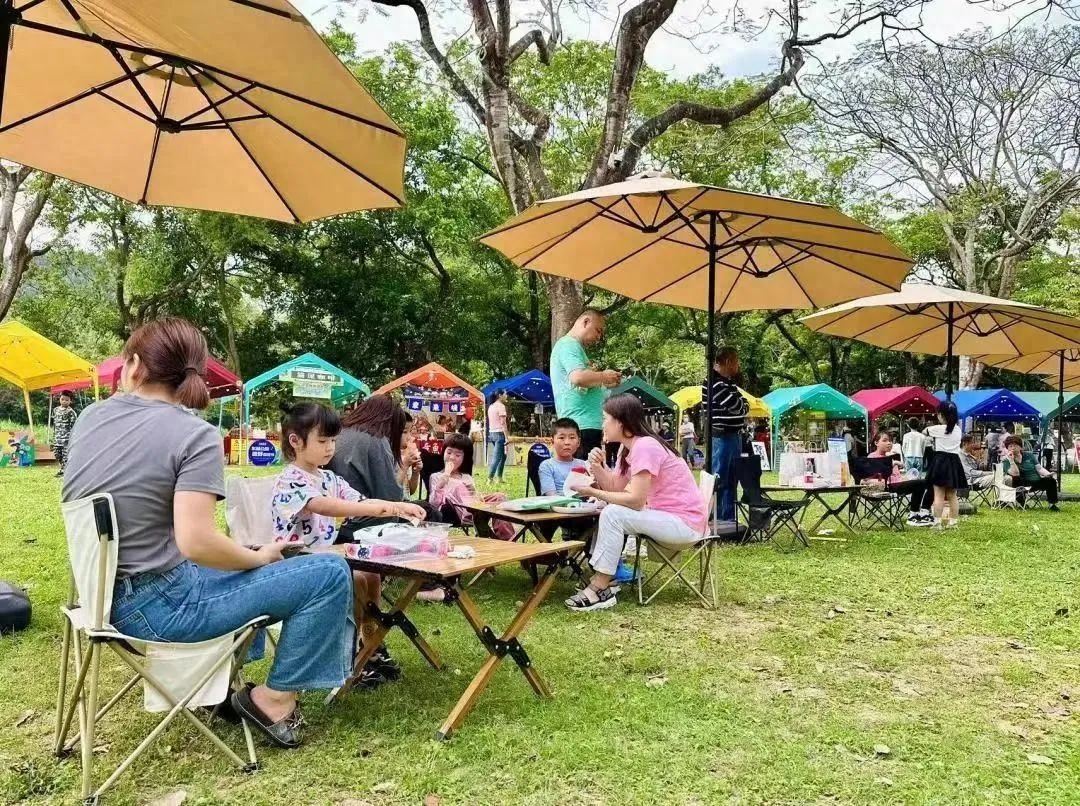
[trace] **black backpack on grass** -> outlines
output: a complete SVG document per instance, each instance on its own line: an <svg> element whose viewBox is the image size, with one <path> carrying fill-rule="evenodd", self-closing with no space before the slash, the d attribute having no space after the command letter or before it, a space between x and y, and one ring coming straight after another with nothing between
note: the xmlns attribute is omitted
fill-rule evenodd
<svg viewBox="0 0 1080 806"><path fill-rule="evenodd" d="M0 636L6 633L25 629L29 626L31 618L31 606L28 595L24 590L4 581L0 580Z"/></svg>

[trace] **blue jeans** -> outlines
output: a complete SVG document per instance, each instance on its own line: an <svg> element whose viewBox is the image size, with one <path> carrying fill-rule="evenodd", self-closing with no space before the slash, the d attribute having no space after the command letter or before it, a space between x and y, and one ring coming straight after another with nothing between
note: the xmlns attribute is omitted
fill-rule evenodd
<svg viewBox="0 0 1080 806"><path fill-rule="evenodd" d="M497 476L500 480L503 478L506 455L506 436L504 432L489 433L488 439L493 449L492 455L489 460L488 475L489 480L493 479Z"/></svg>
<svg viewBox="0 0 1080 806"><path fill-rule="evenodd" d="M738 433L730 433L712 437L712 473L716 476L717 494L717 518L722 521L735 521L736 482L735 463L741 451L741 439Z"/></svg>
<svg viewBox="0 0 1080 806"><path fill-rule="evenodd" d="M111 622L116 629L135 638L174 642L199 642L227 634L262 614L282 622L282 629L267 686L278 691L329 689L342 685L352 666L356 629L352 614L352 575L343 557L325 554L290 558L254 570L230 572L206 568L187 561L162 574L146 573L117 580L114 592Z"/></svg>

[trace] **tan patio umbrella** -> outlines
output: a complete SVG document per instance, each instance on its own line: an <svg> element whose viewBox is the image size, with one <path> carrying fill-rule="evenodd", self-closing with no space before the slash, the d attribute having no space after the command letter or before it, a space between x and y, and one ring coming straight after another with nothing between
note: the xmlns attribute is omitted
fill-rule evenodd
<svg viewBox="0 0 1080 806"><path fill-rule="evenodd" d="M286 221L305 221L355 210L400 206L403 196L404 137L398 127L332 53L309 23L286 0L0 0L0 156L142 203L223 211Z"/></svg>
<svg viewBox="0 0 1080 806"><path fill-rule="evenodd" d="M1027 304L965 291L925 284L904 284L900 292L858 299L803 318L802 323L817 332L861 341L888 349L947 356L946 395L952 397L952 360L954 353L971 355L992 354L1025 355L1029 353L1061 349L1080 348L1080 320Z"/></svg>
<svg viewBox="0 0 1080 806"><path fill-rule="evenodd" d="M621 182L541 201L480 239L524 268L589 283L634 299L709 311L708 376L712 383L714 318L716 312L797 309L817 307L898 288L912 265L908 257L879 232L827 206L686 182L664 175L645 173ZM705 444L711 462L711 440Z"/></svg>
<svg viewBox="0 0 1080 806"><path fill-rule="evenodd" d="M1058 385L1058 433L1063 436L1064 395L1066 391L1080 391L1080 348L1072 348L1014 356L1004 356L990 355L977 356L977 359L989 365L1017 372L1044 376L1048 385ZM1062 480L1062 443L1059 437L1057 455L1058 480L1059 488Z"/></svg>

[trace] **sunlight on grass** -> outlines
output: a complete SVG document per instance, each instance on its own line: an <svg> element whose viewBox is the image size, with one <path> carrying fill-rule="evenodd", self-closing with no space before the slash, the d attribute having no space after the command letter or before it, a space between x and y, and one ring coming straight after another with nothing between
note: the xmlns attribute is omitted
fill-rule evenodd
<svg viewBox="0 0 1080 806"><path fill-rule="evenodd" d="M445 804L798 803L1075 803L1080 762L1077 702L1080 697L1076 600L1078 504L1061 513L981 511L952 533L876 531L786 555L768 547L726 548L719 553L722 601L716 613L701 610L687 593L670 588L645 610L626 600L609 612L573 615L561 606L573 585L561 580L522 639L556 698L539 702L511 663L505 663L457 736L444 745L430 738L485 655L458 612L441 606L417 606L414 619L449 667L434 673L398 634L390 646L406 670L403 681L326 708L314 693L304 699L309 724L307 745L291 754L260 747L260 772L250 777L231 771L188 726L173 726L107 798L110 803L141 803L182 787L192 802L233 804L322 803L415 804L434 794ZM59 606L66 587L67 565L53 470L0 470L0 577L29 587L35 608L33 629L0 639L0 803L70 803L78 796L78 759L59 762L49 752L59 648ZM529 589L524 572L511 567L473 588L479 606L495 627L504 626ZM134 694L102 729L100 761L114 764L135 746L152 723ZM521 471L510 472L505 490L512 496L524 491ZM1031 763L1029 753L1048 757L1053 765ZM225 726L226 741L237 742L240 732ZM1066 488L1080 491L1078 476Z"/></svg>

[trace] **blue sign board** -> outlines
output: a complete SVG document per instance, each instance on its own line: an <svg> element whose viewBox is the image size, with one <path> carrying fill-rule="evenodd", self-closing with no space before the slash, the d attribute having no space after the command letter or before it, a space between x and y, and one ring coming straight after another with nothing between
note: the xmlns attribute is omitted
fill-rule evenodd
<svg viewBox="0 0 1080 806"><path fill-rule="evenodd" d="M277 450L274 445L270 441L263 439L258 439L251 442L248 448L248 456L250 464L257 466L267 466L274 463L277 457Z"/></svg>

